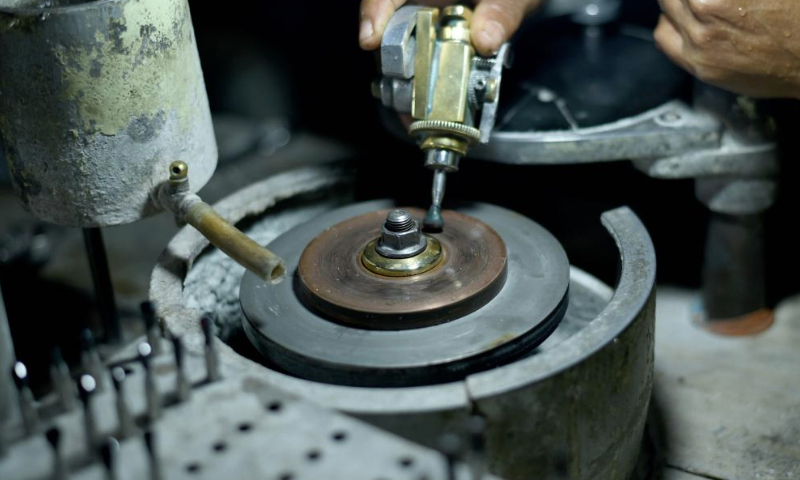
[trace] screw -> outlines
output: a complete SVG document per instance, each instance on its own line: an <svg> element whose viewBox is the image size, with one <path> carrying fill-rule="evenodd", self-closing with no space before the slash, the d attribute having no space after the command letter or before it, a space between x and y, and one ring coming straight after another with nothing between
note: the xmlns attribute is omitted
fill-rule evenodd
<svg viewBox="0 0 800 480"><path fill-rule="evenodd" d="M405 210L398 209L390 212L387 216L385 224L386 229L392 232L398 232L396 233L411 231L415 227L413 217Z"/></svg>

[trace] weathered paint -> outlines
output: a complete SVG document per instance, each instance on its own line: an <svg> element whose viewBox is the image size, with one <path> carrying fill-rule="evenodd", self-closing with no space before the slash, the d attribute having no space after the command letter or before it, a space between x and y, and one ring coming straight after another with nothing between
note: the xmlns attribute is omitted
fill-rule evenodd
<svg viewBox="0 0 800 480"><path fill-rule="evenodd" d="M187 0L107 0L44 8L19 8L20 2L0 1L0 131L4 140L7 160L15 188L26 207L39 218L59 224L77 226L104 226L133 222L156 211L150 200L150 191L167 177L170 162L181 159L190 165L192 188L201 189L216 167L217 149Z"/></svg>

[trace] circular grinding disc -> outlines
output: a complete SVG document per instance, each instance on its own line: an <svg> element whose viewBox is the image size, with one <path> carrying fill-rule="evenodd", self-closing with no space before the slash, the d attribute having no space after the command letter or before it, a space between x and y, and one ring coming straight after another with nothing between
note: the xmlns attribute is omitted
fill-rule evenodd
<svg viewBox="0 0 800 480"><path fill-rule="evenodd" d="M444 217L447 228L440 234L433 235L441 244L444 256L439 264L430 271L407 277L389 277L374 273L367 269L362 262L362 253L367 245L380 235L381 227L390 209L383 209L354 217L325 230L309 244L300 258L296 283L296 293L308 307L343 323L363 328L393 330L424 327L446 322L473 312L487 303L501 290L506 278L506 248L500 236L490 227L477 219L452 211L444 211ZM421 218L425 213L417 209L405 209L417 218Z"/></svg>
<svg viewBox="0 0 800 480"><path fill-rule="evenodd" d="M390 201L374 201L340 208L292 229L271 243L269 248L284 259L294 280L272 285L247 272L241 281L240 298L245 316L244 327L248 337L269 362L298 377L334 384L381 387L420 385L457 380L469 374L510 362L528 353L548 337L563 317L566 309L569 280L569 263L563 248L552 235L530 219L508 210L487 204L473 203L458 209L458 213L476 218L487 225L503 239L507 253L506 281L498 293L480 308L455 319L434 325L398 330L375 330L334 321L305 305L297 295L298 266L306 246L328 229L361 215L395 207ZM463 281L456 275L451 282Z"/></svg>

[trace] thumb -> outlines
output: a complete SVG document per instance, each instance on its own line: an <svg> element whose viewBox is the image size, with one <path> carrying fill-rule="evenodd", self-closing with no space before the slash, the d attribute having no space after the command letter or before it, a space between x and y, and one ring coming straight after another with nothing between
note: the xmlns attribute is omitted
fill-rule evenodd
<svg viewBox="0 0 800 480"><path fill-rule="evenodd" d="M359 37L359 42L362 49L369 50L374 50L380 46L381 39L388 23L394 12L404 4L406 0L362 0L360 14Z"/></svg>
<svg viewBox="0 0 800 480"><path fill-rule="evenodd" d="M519 27L525 16L541 4L542 0L480 0L475 10L471 27L472 37L478 53L485 56L492 55L497 52L502 44L509 40Z"/></svg>

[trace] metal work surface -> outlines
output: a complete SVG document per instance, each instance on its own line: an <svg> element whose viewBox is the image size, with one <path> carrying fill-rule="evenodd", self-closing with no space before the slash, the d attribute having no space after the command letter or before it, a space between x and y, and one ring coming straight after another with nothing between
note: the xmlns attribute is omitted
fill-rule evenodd
<svg viewBox="0 0 800 480"><path fill-rule="evenodd" d="M705 478L732 480L744 479L785 480L800 477L800 386L798 368L800 364L800 297L795 296L779 305L775 312L775 323L768 331L756 336L735 338L716 335L703 329L696 321L699 312L697 292L674 289L661 289L657 313L654 406L666 462L669 467Z"/></svg>
<svg viewBox="0 0 800 480"><path fill-rule="evenodd" d="M200 189L210 178L217 164L217 148L187 0L133 0L77 2L31 2L0 0L0 126L8 165L17 194L31 213L45 221L63 225L89 227L116 225L136 221L157 211L151 200L151 190L166 177L167 168L174 159L191 163L193 188Z"/></svg>
<svg viewBox="0 0 800 480"><path fill-rule="evenodd" d="M128 378L125 383L125 402L138 427L121 435L117 414L116 397L108 377L102 378L105 388L91 399L98 441L113 435L118 441L110 467L104 467L96 451L87 452L83 413L75 411L52 418L47 425L59 428L61 438L57 457L41 432L20 440L16 429L3 429L3 435L13 433L15 441L4 457L0 457L0 479L35 480L53 478L57 458L63 464L69 478L79 480L114 479L216 479L230 477L245 480L325 479L372 480L386 476L406 480L468 478L466 466L456 465L457 477L448 477L448 462L439 454L342 415L324 409L276 390L258 377L222 368L222 381L209 383L206 378L202 336L185 337L187 349L185 372L193 387L187 400L176 403L176 367L166 339L161 346L163 354L151 361L157 389L165 404L159 419L151 425L147 421L147 375L138 360L136 342L118 355L112 364L124 366ZM149 455L143 439L145 429L153 434L156 460ZM50 398L44 408L53 414L59 406Z"/></svg>
<svg viewBox="0 0 800 480"><path fill-rule="evenodd" d="M245 331L261 352L277 364L301 377L342 384L373 386L428 384L461 379L468 374L511 361L533 349L551 333L564 314L569 277L567 256L556 240L537 224L510 211L486 204L472 203L458 211L486 223L503 238L509 253L508 277L502 290L482 308L459 319L437 325L396 331L373 331L337 324L319 316L306 308L294 293L291 282L271 285L248 273L244 276L241 289L242 307L249 321L245 325ZM376 201L342 208L296 228L269 245L285 259L290 269L299 262L304 247L321 233L342 221L370 212L379 212L371 216L379 222L393 205L387 201ZM466 274L463 266L451 274L447 269L458 265L445 263L433 278L446 286ZM365 243L377 233L373 228L354 241L353 255L357 255ZM446 247L454 244L453 239L444 234L440 238ZM340 272L343 282L348 274Z"/></svg>
<svg viewBox="0 0 800 480"><path fill-rule="evenodd" d="M340 410L423 445L436 446L441 433L462 427L470 411L478 410L488 418L487 457L492 472L513 479L544 478L559 471L564 452L575 452L568 460L569 475L576 479L626 479L639 452L652 378L653 305L655 256L645 228L628 209L621 209L604 214L603 222L618 242L621 278L615 292L573 266L568 311L556 331L527 359L470 377L464 381L419 387L393 388L365 388L323 384L293 377L254 362L231 346L220 344L221 361L236 371L255 375L270 385ZM187 307L182 286L189 265L204 263L198 256L206 244L186 229L168 245L167 253L153 272L150 297L158 301L165 326L170 332L185 333L195 329L197 310ZM216 207L230 213L228 219L259 218L270 205L259 200L269 179L228 198ZM330 173L318 170L304 181L318 184L321 179L334 180ZM237 297L236 290L215 290L219 300L226 303ZM186 297L197 294L187 290Z"/></svg>
<svg viewBox="0 0 800 480"><path fill-rule="evenodd" d="M310 308L346 324L367 329L394 330L423 327L450 321L471 313L484 306L502 289L506 279L507 251L502 239L492 228L477 219L451 211L443 212L448 227L441 233L431 235L431 245L435 241L436 251L443 251L441 261L432 269L416 275L402 277L386 276L371 272L366 263L374 258L373 265L384 258L374 245L389 210L377 210L360 215L330 227L327 219L319 222L324 230L308 244L298 261L295 294ZM301 245L305 238L299 239L289 232L284 245ZM406 209L411 214L421 219L425 212L418 209ZM566 287L566 258L564 254L564 283ZM543 242L543 246L558 245L554 242Z"/></svg>

